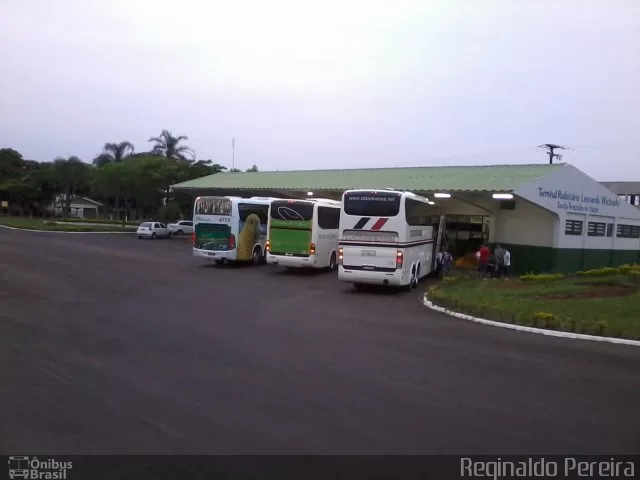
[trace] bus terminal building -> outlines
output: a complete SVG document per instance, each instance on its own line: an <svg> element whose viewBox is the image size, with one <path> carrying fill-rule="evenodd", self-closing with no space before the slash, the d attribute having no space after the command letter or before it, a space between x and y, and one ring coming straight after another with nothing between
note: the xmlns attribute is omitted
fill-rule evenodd
<svg viewBox="0 0 640 480"><path fill-rule="evenodd" d="M525 165L464 166L454 167L425 167L220 173L171 186L173 191L189 193L194 196L211 195L256 196L304 199L310 196L340 200L343 192L350 189L390 189L411 191L430 199L430 216L436 226L441 215L445 215L446 237L456 257L473 252L483 243L491 245L499 244L510 250L512 257L512 270L519 272L569 272L640 262L640 208L631 204L570 164L533 164Z"/></svg>

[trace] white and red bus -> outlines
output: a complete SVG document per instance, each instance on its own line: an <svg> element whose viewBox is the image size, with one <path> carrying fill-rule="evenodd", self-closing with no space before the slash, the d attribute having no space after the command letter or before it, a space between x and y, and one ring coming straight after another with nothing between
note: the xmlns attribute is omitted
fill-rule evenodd
<svg viewBox="0 0 640 480"><path fill-rule="evenodd" d="M340 280L351 283L357 288L365 284L373 284L412 288L416 287L420 279L426 276L432 271L437 241L434 237L434 232L443 230L433 223L438 217L430 201L411 192L385 189L381 190L349 190L343 193L339 226L340 235L338 259L339 263L338 275Z"/></svg>

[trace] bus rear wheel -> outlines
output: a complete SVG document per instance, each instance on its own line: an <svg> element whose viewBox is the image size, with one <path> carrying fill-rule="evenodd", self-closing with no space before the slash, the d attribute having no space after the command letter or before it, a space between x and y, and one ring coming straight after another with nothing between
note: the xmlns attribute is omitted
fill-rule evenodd
<svg viewBox="0 0 640 480"><path fill-rule="evenodd" d="M258 265L262 263L262 259L261 250L259 247L255 247L253 251L252 256L251 263L254 265Z"/></svg>
<svg viewBox="0 0 640 480"><path fill-rule="evenodd" d="M328 271L334 271L337 265L336 264L336 256L335 252L332 252L330 259L329 265L328 267Z"/></svg>

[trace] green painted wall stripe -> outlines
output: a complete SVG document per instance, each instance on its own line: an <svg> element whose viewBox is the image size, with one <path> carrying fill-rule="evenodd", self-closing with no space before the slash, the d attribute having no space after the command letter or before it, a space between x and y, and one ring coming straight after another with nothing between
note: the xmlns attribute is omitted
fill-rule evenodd
<svg viewBox="0 0 640 480"><path fill-rule="evenodd" d="M512 260L511 270L516 274L548 272L571 273L583 270L599 268L607 266L615 267L626 264L640 263L640 250L610 250L588 249L571 249L509 244L501 242L499 244L511 252Z"/></svg>

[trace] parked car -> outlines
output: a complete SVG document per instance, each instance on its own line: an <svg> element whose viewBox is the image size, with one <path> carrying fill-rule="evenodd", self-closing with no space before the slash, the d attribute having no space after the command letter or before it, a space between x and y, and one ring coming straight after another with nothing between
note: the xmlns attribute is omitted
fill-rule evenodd
<svg viewBox="0 0 640 480"><path fill-rule="evenodd" d="M175 223L168 224L168 228L171 233L178 236L183 235L191 235L194 231L193 221L182 220Z"/></svg>
<svg viewBox="0 0 640 480"><path fill-rule="evenodd" d="M165 224L157 222L144 222L139 225L136 233L138 237L138 239L147 238L155 239L160 238L169 238L171 235L171 233Z"/></svg>

